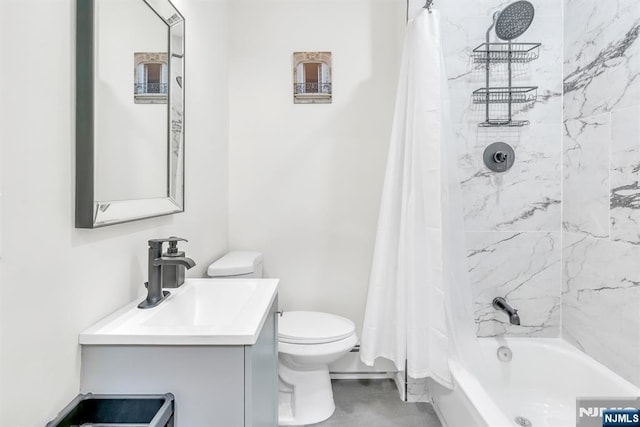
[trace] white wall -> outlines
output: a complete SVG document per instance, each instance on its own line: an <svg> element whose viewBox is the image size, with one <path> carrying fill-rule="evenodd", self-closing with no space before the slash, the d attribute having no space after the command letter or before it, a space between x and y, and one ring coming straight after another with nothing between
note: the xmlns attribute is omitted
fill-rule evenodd
<svg viewBox="0 0 640 427"><path fill-rule="evenodd" d="M363 317L391 124L405 21L406 2L396 0L277 0L261 1L233 0L231 8L230 92L229 235L231 249L251 249L265 252L265 275L281 278L280 306L286 310L313 309L336 313L355 320L359 332ZM293 105L292 87L293 51L331 51L333 55L333 104Z"/></svg>
<svg viewBox="0 0 640 427"><path fill-rule="evenodd" d="M74 0L3 0L0 12L1 39L13 41L2 45L0 115L3 119L1 176L4 204L2 228L4 253L1 261L0 324L1 399L0 404L0 424L4 427L43 426L79 391L79 358L78 333L95 321L142 293L146 274L146 241L151 238L178 235L191 240L184 248L199 264L188 275L201 276L209 262L227 249L227 172L228 108L226 57L227 35L226 3L192 0L175 1L187 19L186 88L186 213L92 230L74 229L74 107L73 102Z"/></svg>

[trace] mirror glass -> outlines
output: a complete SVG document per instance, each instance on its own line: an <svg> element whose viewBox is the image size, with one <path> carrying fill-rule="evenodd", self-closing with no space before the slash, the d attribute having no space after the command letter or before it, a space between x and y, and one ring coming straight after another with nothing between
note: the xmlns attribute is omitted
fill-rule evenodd
<svg viewBox="0 0 640 427"><path fill-rule="evenodd" d="M184 19L169 0L78 0L77 75L76 212L76 227L91 228L183 211L184 152L183 121Z"/></svg>

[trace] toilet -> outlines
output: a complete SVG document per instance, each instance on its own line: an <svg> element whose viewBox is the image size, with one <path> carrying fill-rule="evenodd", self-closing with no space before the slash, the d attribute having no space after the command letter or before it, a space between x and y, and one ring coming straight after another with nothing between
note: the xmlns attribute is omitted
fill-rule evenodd
<svg viewBox="0 0 640 427"><path fill-rule="evenodd" d="M284 311L279 318L278 327L279 425L302 425L318 423L330 417L335 409L328 365L337 360L350 351L357 342L355 326L351 320L333 314L311 311ZM250 251L234 251L227 254L210 265L207 271L208 276L222 278L262 277L263 258L261 253Z"/></svg>
<svg viewBox="0 0 640 427"><path fill-rule="evenodd" d="M210 264L207 271L208 276L214 278L261 278L263 270L263 257L260 252L248 251L234 251L227 254Z"/></svg>

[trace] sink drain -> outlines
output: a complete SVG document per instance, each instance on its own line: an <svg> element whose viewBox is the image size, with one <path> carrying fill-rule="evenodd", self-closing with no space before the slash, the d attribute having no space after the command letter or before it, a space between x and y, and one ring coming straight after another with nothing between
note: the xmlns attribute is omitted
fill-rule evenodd
<svg viewBox="0 0 640 427"><path fill-rule="evenodd" d="M518 416L514 420L516 424L522 427L532 427L532 422L528 419L524 417Z"/></svg>

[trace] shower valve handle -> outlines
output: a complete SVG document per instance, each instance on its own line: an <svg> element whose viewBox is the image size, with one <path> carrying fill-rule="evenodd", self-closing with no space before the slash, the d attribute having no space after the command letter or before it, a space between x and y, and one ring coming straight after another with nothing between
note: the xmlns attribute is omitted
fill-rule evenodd
<svg viewBox="0 0 640 427"><path fill-rule="evenodd" d="M507 161L508 157L508 153L501 151L497 151L494 155L494 161L497 163L503 163Z"/></svg>
<svg viewBox="0 0 640 427"><path fill-rule="evenodd" d="M495 142L486 147L483 154L483 161L489 170L500 173L505 172L513 166L515 159L515 153L513 149L509 144L502 142Z"/></svg>

